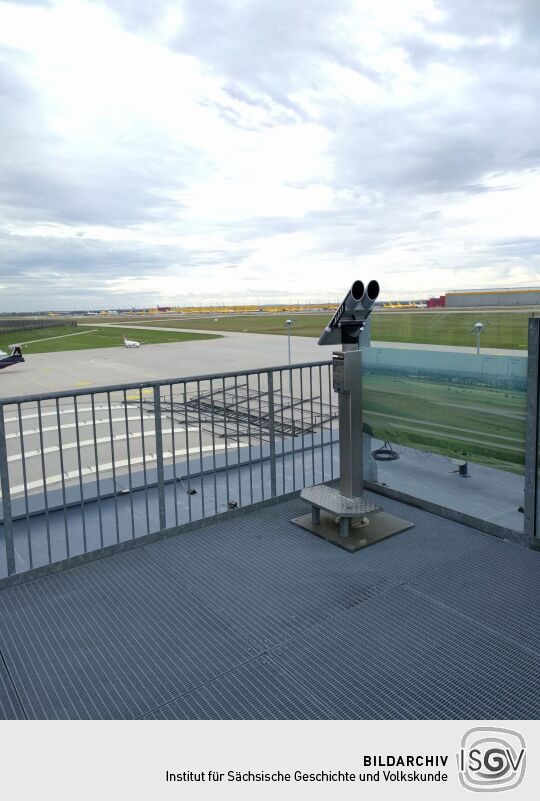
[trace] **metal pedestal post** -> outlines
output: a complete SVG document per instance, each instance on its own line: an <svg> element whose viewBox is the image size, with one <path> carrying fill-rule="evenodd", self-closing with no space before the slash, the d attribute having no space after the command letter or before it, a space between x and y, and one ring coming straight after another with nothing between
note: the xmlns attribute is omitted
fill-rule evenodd
<svg viewBox="0 0 540 801"><path fill-rule="evenodd" d="M303 489L300 496L312 503L311 514L295 518L292 522L351 551L357 550L379 540L410 528L412 524L384 513L381 508L363 498L363 426L362 403L362 353L357 344L343 344L343 351L334 353L333 360L333 387L339 397L340 463L339 490L324 484Z"/></svg>

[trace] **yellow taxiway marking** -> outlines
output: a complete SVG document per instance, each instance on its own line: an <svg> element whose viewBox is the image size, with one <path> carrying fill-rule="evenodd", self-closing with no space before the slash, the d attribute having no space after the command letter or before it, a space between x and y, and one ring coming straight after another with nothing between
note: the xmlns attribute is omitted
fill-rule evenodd
<svg viewBox="0 0 540 801"><path fill-rule="evenodd" d="M127 400L134 401L139 400L140 396L139 394L131 394L133 395L128 395L126 396ZM148 388L142 390L142 394L144 395L153 394L153 389Z"/></svg>
<svg viewBox="0 0 540 801"><path fill-rule="evenodd" d="M76 382L75 386L79 387L90 386L92 382L88 381L79 381L81 382Z"/></svg>

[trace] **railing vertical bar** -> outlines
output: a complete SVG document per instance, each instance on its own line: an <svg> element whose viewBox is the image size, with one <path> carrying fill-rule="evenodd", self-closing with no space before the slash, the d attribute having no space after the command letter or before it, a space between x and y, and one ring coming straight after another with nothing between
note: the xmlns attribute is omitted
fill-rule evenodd
<svg viewBox="0 0 540 801"><path fill-rule="evenodd" d="M11 503L11 495L8 462L7 459L7 444L5 432L5 427L4 414L5 406L1 405L0 408L0 486L2 493L3 523L6 557L7 574L10 576L16 572L14 541L14 534Z"/></svg>
<svg viewBox="0 0 540 801"><path fill-rule="evenodd" d="M313 384L313 369L311 366L309 369L310 405L311 428L314 433L314 409ZM316 484L315 467L315 437L312 433L311 451L312 471L312 484Z"/></svg>
<svg viewBox="0 0 540 801"><path fill-rule="evenodd" d="M166 514L165 499L164 476L163 437L163 426L162 428L160 385L156 385L153 390L154 400L155 432L156 449L157 471L157 490L158 494L159 526L162 531L166 529Z"/></svg>
<svg viewBox="0 0 540 801"><path fill-rule="evenodd" d="M265 495L264 469L263 458L263 420L262 416L261 377L259 372L257 376L258 409L259 413L259 425L260 465L261 491L261 499L264 500L266 496Z"/></svg>
<svg viewBox="0 0 540 801"><path fill-rule="evenodd" d="M296 436L296 422L295 418L296 410L294 403L293 384L293 375L292 368L289 366L289 380L290 400L290 404L292 427L291 439L292 463L293 491L296 491L296 448L295 444Z"/></svg>
<svg viewBox="0 0 540 801"><path fill-rule="evenodd" d="M223 398L224 432L225 460L226 491L227 503L228 508L230 501L229 465L228 458L228 442L227 421L226 398L226 389L225 376L222 379Z"/></svg>
<svg viewBox="0 0 540 801"><path fill-rule="evenodd" d="M204 487L205 481L203 473L203 456L202 433L202 415L201 404L200 381L197 381L197 396L198 418L198 430L199 452L199 470L201 478L200 477L201 499L201 506L202 518L205 519L205 498Z"/></svg>
<svg viewBox="0 0 540 801"><path fill-rule="evenodd" d="M63 447L62 428L60 415L59 400L60 399L56 398L56 415L58 436L60 467L61 478L62 498L64 517L64 523L66 550L66 558L69 558L70 554L70 549L69 534L67 516L67 504L65 478L65 470L63 454Z"/></svg>
<svg viewBox="0 0 540 801"><path fill-rule="evenodd" d="M144 417L143 396L142 387L139 387L140 427L141 425L141 443L142 451L143 471L144 485L145 507L146 515L147 533L150 533L150 519L148 493L148 480L147 469L145 436Z"/></svg>
<svg viewBox="0 0 540 801"><path fill-rule="evenodd" d="M247 403L248 425L248 451L249 473L250 503L253 504L253 491L252 458L252 441L251 418L251 406L250 397L249 374L246 374L246 393Z"/></svg>
<svg viewBox="0 0 540 801"><path fill-rule="evenodd" d="M183 386L184 402L185 430L186 456L187 482L188 512L189 522L192 521L191 480L190 464L189 431L188 417L187 394L187 385L184 381Z"/></svg>
<svg viewBox="0 0 540 801"><path fill-rule="evenodd" d="M52 560L50 533L50 527L47 480L45 460L44 447L43 430L42 417L41 400L38 400L37 404L38 416L39 436L41 460L41 464L43 483L43 491L45 511L48 563L50 564Z"/></svg>
<svg viewBox="0 0 540 801"><path fill-rule="evenodd" d="M330 365L327 366L328 374L329 409L330 450L331 475L331 479L334 479L334 444L335 446L333 430L333 413L332 394L333 390L332 381L332 370Z"/></svg>
<svg viewBox="0 0 540 801"><path fill-rule="evenodd" d="M237 375L234 379L235 385L235 403L237 419L237 468L238 490L238 502L239 506L242 506L242 494L241 469L240 464L241 460L240 437L240 425L239 412Z"/></svg>
<svg viewBox="0 0 540 801"><path fill-rule="evenodd" d="M175 417L172 387L172 382L169 386L170 415L172 423L172 457L173 487L174 506L175 516L175 524L177 527L179 523L178 510L178 498L176 466L176 448L175 425L176 421ZM187 429L188 424L186 419L185 424Z"/></svg>
<svg viewBox="0 0 540 801"><path fill-rule="evenodd" d="M293 394L292 371L290 367L288 368L289 378L289 406L291 417L291 467L293 478L293 491L296 490L296 446L295 442L296 438L296 424L294 418L295 411L293 399Z"/></svg>
<svg viewBox="0 0 540 801"><path fill-rule="evenodd" d="M530 318L528 324L528 353L527 376L526 434L525 453L524 504L524 533L529 547L538 549L540 545L540 533L538 524L540 508L538 472L539 466L538 459L539 453L540 431L539 419L540 409L540 321L535 318Z"/></svg>
<svg viewBox="0 0 540 801"><path fill-rule="evenodd" d="M120 540L119 514L118 509L118 489L116 475L116 455L114 445L114 433L112 420L111 397L111 393L107 391L107 409L109 420L109 431L111 450L112 482L113 481L115 521L117 544Z"/></svg>
<svg viewBox="0 0 540 801"><path fill-rule="evenodd" d="M211 416L211 428L213 469L214 500L214 510L216 515L218 512L218 501L217 478L216 452L215 443L215 427L214 406L213 397L214 399L213 379L210 379Z"/></svg>
<svg viewBox="0 0 540 801"><path fill-rule="evenodd" d="M129 487L130 509L132 536L133 540L135 537L135 518L134 513L133 490L131 464L131 454L130 435L128 417L128 407L126 390L123 390L123 400L125 424L126 440L127 462Z"/></svg>
<svg viewBox="0 0 540 801"><path fill-rule="evenodd" d="M276 457L275 430L274 376L273 370L268 370L268 387L269 415L270 456L270 470L271 492L271 497L276 497L277 493Z"/></svg>
<svg viewBox="0 0 540 801"><path fill-rule="evenodd" d="M33 553L31 533L30 518L28 496L28 488L26 464L26 457L24 441L23 423L21 409L21 403L17 403L17 407L19 430L19 435L21 454L22 474L24 491L25 513L29 561L29 566L31 570L33 567Z"/></svg>
<svg viewBox="0 0 540 801"><path fill-rule="evenodd" d="M95 395L93 392L90 397L91 399L91 409L92 427L94 446L94 454L96 477L97 500L98 512L99 528L100 544L103 549L104 546L104 538L102 512L101 497L101 480L99 466L99 455L98 451L96 418L95 411Z"/></svg>
<svg viewBox="0 0 540 801"><path fill-rule="evenodd" d="M285 474L286 476L285 453L285 429L284 406L283 383L283 370L279 370L280 380L280 395L281 417L281 442L282 464L282 489L284 495L286 491Z"/></svg>
<svg viewBox="0 0 540 801"><path fill-rule="evenodd" d="M321 426L321 463L322 477L323 483L326 479L325 472L325 465L324 448L325 444L324 439L324 430L323 417L324 417L323 400L322 369L320 365L318 369L319 375L319 384L320 404Z"/></svg>
<svg viewBox="0 0 540 801"><path fill-rule="evenodd" d="M304 372L303 368L299 368L300 392L300 411L301 415L300 419L302 451L301 457L302 463L302 487L306 486L305 454L305 446L304 405L303 382Z"/></svg>

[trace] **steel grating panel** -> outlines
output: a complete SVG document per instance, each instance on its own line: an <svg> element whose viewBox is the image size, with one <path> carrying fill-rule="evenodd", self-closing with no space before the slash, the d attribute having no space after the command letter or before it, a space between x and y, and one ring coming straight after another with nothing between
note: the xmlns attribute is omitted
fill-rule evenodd
<svg viewBox="0 0 540 801"><path fill-rule="evenodd" d="M536 719L540 714L540 697L537 686L540 657L516 648L513 643L403 588L397 588L382 596L372 599L272 652L270 658L304 684L331 709L332 717L362 719Z"/></svg>
<svg viewBox="0 0 540 801"><path fill-rule="evenodd" d="M540 702L536 688L540 657L534 607L540 555L415 508L369 493L388 512L411 520L416 528L351 555L298 528L289 521L310 508L300 498L228 519L187 533L0 592L0 647L10 674L0 669L0 714L22 716L10 679L29 718L320 718L539 718Z"/></svg>
<svg viewBox="0 0 540 801"><path fill-rule="evenodd" d="M179 699L173 701L145 716L146 719L181 719L230 720L247 719L262 720L305 719L329 719L329 710L312 696L307 688L301 686L288 674L264 657L259 659L221 677Z"/></svg>
<svg viewBox="0 0 540 801"><path fill-rule="evenodd" d="M228 621L244 636L250 639L262 636L265 650L301 633L340 612L363 602L372 595L394 586L394 582L363 568L361 561L335 557L332 546L298 530L289 520L289 516L298 505L297 501L279 506L284 517L276 523L275 511L268 509L214 526L151 546L148 550L152 558L159 558L166 569L173 572L201 603L211 605L227 616Z"/></svg>
<svg viewBox="0 0 540 801"><path fill-rule="evenodd" d="M250 644L235 632L217 610L203 606L185 590L178 579L174 580L139 551L87 565L0 593L0 643L28 716L34 718L129 718L136 717L254 657L261 647Z"/></svg>
<svg viewBox="0 0 540 801"><path fill-rule="evenodd" d="M17 698L14 688L0 655L0 720L6 720L25 719L25 715Z"/></svg>
<svg viewBox="0 0 540 801"><path fill-rule="evenodd" d="M409 580L438 565L455 559L457 555L474 550L497 539L491 536L461 524L389 498L379 496L374 493L366 493L366 497L379 504L386 513L404 518L414 525L413 529L408 530L355 554L352 558L360 560L365 567L383 576Z"/></svg>
<svg viewBox="0 0 540 801"><path fill-rule="evenodd" d="M476 620L487 627L494 628L499 632L540 654L540 619L535 601L540 585L540 553L511 543L506 543L490 538L490 544L460 557L418 578L414 583L420 592Z"/></svg>

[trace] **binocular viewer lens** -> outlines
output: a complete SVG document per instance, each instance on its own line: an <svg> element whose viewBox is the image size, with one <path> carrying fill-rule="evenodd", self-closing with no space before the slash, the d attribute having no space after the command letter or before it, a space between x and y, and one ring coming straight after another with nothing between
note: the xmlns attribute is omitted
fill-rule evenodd
<svg viewBox="0 0 540 801"><path fill-rule="evenodd" d="M368 284L366 289L363 282L361 280L357 280L352 284L351 293L352 298L355 302L359 302L365 295L369 301L375 301L379 294L380 289L379 284L376 280L371 280Z"/></svg>
<svg viewBox="0 0 540 801"><path fill-rule="evenodd" d="M361 280L356 280L345 297L341 305L319 338L319 345L346 343L357 341L361 328L371 312L374 303L379 294L380 289L378 281L372 280L365 286Z"/></svg>

